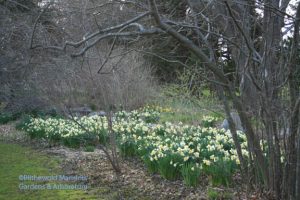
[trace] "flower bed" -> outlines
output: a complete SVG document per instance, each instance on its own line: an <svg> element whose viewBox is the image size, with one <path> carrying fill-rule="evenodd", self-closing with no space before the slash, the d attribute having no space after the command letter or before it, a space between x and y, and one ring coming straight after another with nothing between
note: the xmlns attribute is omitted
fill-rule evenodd
<svg viewBox="0 0 300 200"><path fill-rule="evenodd" d="M113 129L117 136L118 145L120 152L123 156L137 156L141 158L151 173L159 173L165 178L171 180L182 178L187 185L192 186L196 186L199 182L199 178L202 174L211 177L212 184L219 184L228 185L234 172L239 168L239 162L230 132L220 129L209 127L208 124L213 125L215 118L205 117L204 120L208 121L205 127L167 123L159 124L158 121L160 112L147 106L147 108L129 112L124 111L116 113L113 123ZM22 128L33 138L44 138L50 141L61 142L67 146L76 147L89 145L93 145L96 138L101 144L107 144L108 140L107 121L105 117L94 116L88 117L75 118L76 122L72 120L48 118L49 119L33 118ZM248 156L246 137L243 133L238 132L238 134L244 156Z"/></svg>

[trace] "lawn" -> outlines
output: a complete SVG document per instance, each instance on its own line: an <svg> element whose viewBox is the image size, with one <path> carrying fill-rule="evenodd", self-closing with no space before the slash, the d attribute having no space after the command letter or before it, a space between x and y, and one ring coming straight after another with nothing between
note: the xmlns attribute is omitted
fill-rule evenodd
<svg viewBox="0 0 300 200"><path fill-rule="evenodd" d="M22 190L18 188L22 181L18 180L20 175L38 175L43 176L64 174L59 166L60 160L56 157L50 157L44 154L30 148L21 146L16 144L5 144L0 141L0 199L5 199L14 200L21 199L19 200L46 199L52 200L69 199L97 199L97 197L89 194L83 190L50 190L46 189L36 190ZM44 182L31 181L26 181L22 183L27 185L33 184L37 184L41 185L46 183ZM67 184L65 182L61 184ZM54 184L55 182L51 182ZM67 183L72 184L74 183Z"/></svg>

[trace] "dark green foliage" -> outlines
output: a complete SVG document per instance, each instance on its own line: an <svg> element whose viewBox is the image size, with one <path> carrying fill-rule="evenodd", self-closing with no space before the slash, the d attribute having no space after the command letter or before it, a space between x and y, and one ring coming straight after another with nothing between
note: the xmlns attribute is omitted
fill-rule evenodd
<svg viewBox="0 0 300 200"><path fill-rule="evenodd" d="M203 169L207 174L211 176L211 182L213 186L219 186L221 185L228 186L231 184L232 180L232 174L235 172L232 170L237 168L235 163L231 161L226 161L220 160L209 166L205 166Z"/></svg>
<svg viewBox="0 0 300 200"><path fill-rule="evenodd" d="M147 123L157 123L159 121L159 117L157 116L146 116L145 118L144 116L144 121Z"/></svg>
<svg viewBox="0 0 300 200"><path fill-rule="evenodd" d="M196 166L197 165L190 163L188 163L183 166L182 166L181 170L181 174L183 178L184 182L187 186L192 186L194 187L198 185L199 183L199 179L201 172L200 168Z"/></svg>
<svg viewBox="0 0 300 200"><path fill-rule="evenodd" d="M160 37L162 36L153 38L151 52L153 52L153 56L152 54L147 54L143 57L153 63L153 66L157 66L155 69L155 73L161 82L176 82L178 73L183 71L183 66L180 64L176 62L171 62L165 61L168 60L178 60L184 63L187 59L189 55L189 52L184 49L180 48L176 48L178 47L178 42L172 38L170 37ZM165 58L167 60L162 59L154 55L159 55L164 58Z"/></svg>
<svg viewBox="0 0 300 200"><path fill-rule="evenodd" d="M130 141L127 141L121 144L119 144L119 148L122 155L123 156L136 156L137 154L137 150L136 150L137 148L135 143Z"/></svg>
<svg viewBox="0 0 300 200"><path fill-rule="evenodd" d="M15 116L12 114L4 112L5 113L0 113L0 124L5 124L11 121L15 120Z"/></svg>
<svg viewBox="0 0 300 200"><path fill-rule="evenodd" d="M100 144L104 144L105 145L109 142L109 138L107 130L103 129L99 132L101 133L98 133L99 141Z"/></svg>
<svg viewBox="0 0 300 200"><path fill-rule="evenodd" d="M20 112L1 112L0 115L0 124L5 124L11 121L16 121L14 120L20 119L20 122L17 123L16 128L21 128L22 124L24 125L25 121L30 122L27 120L31 117L38 118L44 118L48 116L57 118L61 118L63 116L60 116L58 112L54 109L49 110L45 111L37 109L34 109L30 111Z"/></svg>
<svg viewBox="0 0 300 200"><path fill-rule="evenodd" d="M142 157L142 159L145 164L147 168L150 173L154 173L158 172L158 165L156 161L152 161L150 160L148 155L146 155Z"/></svg>
<svg viewBox="0 0 300 200"><path fill-rule="evenodd" d="M90 107L92 111L96 111L97 110L97 106L96 105L91 103L89 107Z"/></svg>
<svg viewBox="0 0 300 200"><path fill-rule="evenodd" d="M23 115L22 115L21 119L17 122L15 127L16 127L17 130L23 130L26 126L29 122L30 123L31 116L29 115L25 115L27 114Z"/></svg>
<svg viewBox="0 0 300 200"><path fill-rule="evenodd" d="M175 155L170 155L170 154L162 158L158 159L157 164L158 162L158 170L163 177L168 180L176 180L178 177L179 179L180 171L180 166L176 163L179 162L181 160L180 156L173 154Z"/></svg>
<svg viewBox="0 0 300 200"><path fill-rule="evenodd" d="M94 146L87 146L83 149L87 152L94 152L95 148Z"/></svg>
<svg viewBox="0 0 300 200"><path fill-rule="evenodd" d="M71 137L67 139L63 139L63 144L68 147L75 148L79 148L80 146L80 139L76 137Z"/></svg>
<svg viewBox="0 0 300 200"><path fill-rule="evenodd" d="M96 135L85 133L87 134L72 136L70 136L66 138L61 138L63 137L58 138L58 141L62 141L63 144L68 147L72 148L89 147L93 147L95 148L99 141L100 144L107 144L108 140L106 139L107 140L97 141L98 138L94 136Z"/></svg>
<svg viewBox="0 0 300 200"><path fill-rule="evenodd" d="M83 142L83 140L81 136L69 136L71 137L61 139L64 145L71 148L79 148Z"/></svg>
<svg viewBox="0 0 300 200"><path fill-rule="evenodd" d="M46 138L46 134L45 130L41 129L41 130L36 131L38 130L32 131L27 131L28 134L31 139L36 139L36 138L40 139L42 138Z"/></svg>

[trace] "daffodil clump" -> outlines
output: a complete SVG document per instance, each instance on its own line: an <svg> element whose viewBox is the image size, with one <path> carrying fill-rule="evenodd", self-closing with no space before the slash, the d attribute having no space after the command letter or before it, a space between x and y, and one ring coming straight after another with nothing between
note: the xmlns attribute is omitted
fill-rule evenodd
<svg viewBox="0 0 300 200"><path fill-rule="evenodd" d="M82 144L88 144L94 142L96 137L102 143L106 143L108 140L108 136L107 131L108 125L106 117L92 116L93 117L88 117L74 118L73 120L65 119L49 118L45 119L41 118L31 118L30 120L23 128L29 135L32 138L43 138L48 140L52 142L57 142L62 141L66 145L74 147L78 147Z"/></svg>
<svg viewBox="0 0 300 200"><path fill-rule="evenodd" d="M202 126L207 127L214 127L216 122L219 120L217 117L209 116L204 116L202 119Z"/></svg>
<svg viewBox="0 0 300 200"><path fill-rule="evenodd" d="M220 183L224 184L228 184L231 176L238 167L239 161L230 132L220 129L209 127L209 128L179 124L173 124L169 123L150 125L141 120L139 121L129 121L123 120L116 124L114 127L119 136L119 145L122 153L129 156L136 155L140 156L151 172L158 172L164 177L168 179L173 180L181 176L185 179L185 177L195 171L194 177L200 171L213 177L215 173L220 172L221 179L215 181L216 184ZM237 132L243 148L243 155L248 158L247 144L245 136L242 132ZM188 174L187 166L192 166ZM190 181L194 184L196 181Z"/></svg>
<svg viewBox="0 0 300 200"><path fill-rule="evenodd" d="M155 110L150 107L146 107L138 110L134 110L130 112L122 111L117 112L116 114L116 118L119 119L135 120L139 120L140 119L146 122L147 123L157 123L159 120L160 111Z"/></svg>
<svg viewBox="0 0 300 200"><path fill-rule="evenodd" d="M182 178L187 185L196 186L199 182L199 178L201 174L210 176L213 183L228 185L232 175L238 168L240 163L235 149L233 140L229 131L212 127L203 127L190 125L166 123L161 124L157 123L160 112L148 107L142 110L137 110L130 112L121 111L116 113L113 122L113 130L117 136L117 142L120 153L124 156L137 156L141 158L151 173L160 173L164 178L172 180ZM74 120L47 118L49 119L33 118L26 125L24 129L32 138L40 137L48 139L51 141L62 141L65 145L72 146L91 145L97 139L101 143L106 144L108 140L108 123L106 117L92 116L77 118ZM248 156L246 137L242 132L238 132L238 136L241 143L242 152L246 159ZM205 121L213 121L216 119L207 117Z"/></svg>
<svg viewBox="0 0 300 200"><path fill-rule="evenodd" d="M141 113L142 112L151 110L156 111L160 113L174 113L175 111L170 107L163 107L156 105L148 105L140 109Z"/></svg>

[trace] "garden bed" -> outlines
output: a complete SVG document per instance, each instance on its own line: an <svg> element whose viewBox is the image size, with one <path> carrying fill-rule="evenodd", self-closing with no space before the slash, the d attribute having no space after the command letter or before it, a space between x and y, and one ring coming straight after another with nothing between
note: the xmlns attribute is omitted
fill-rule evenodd
<svg viewBox="0 0 300 200"><path fill-rule="evenodd" d="M70 119L54 118L29 118L16 124L18 128L26 131L31 140L27 138L21 130L16 138L22 138L27 144L33 141L42 144L43 150L47 153L59 155L64 157L64 170L82 172L90 177L89 182L95 188L105 186L108 193L116 192L117 196L133 199L140 199L140 193L144 199L190 199L240 199L246 196L239 175L239 164L231 136L229 132L215 128L216 118L208 116L203 118L200 126L187 125L180 123L175 124L158 122L162 110L147 107L142 109L130 112L119 112L115 114L112 129L116 134L118 151L121 156L120 161L122 172L120 178L116 176L105 154L97 148L95 140L110 149L108 125L107 118L95 116ZM239 137L243 150L243 154L247 159L247 144L245 136L240 132ZM88 149L95 152L83 152ZM5 132L15 132L9 130ZM173 112L169 110L164 112Z"/></svg>

